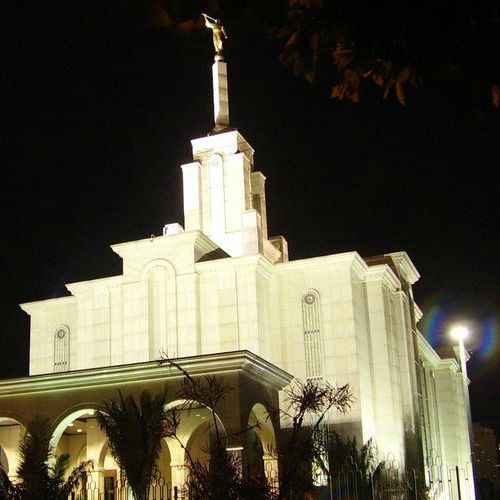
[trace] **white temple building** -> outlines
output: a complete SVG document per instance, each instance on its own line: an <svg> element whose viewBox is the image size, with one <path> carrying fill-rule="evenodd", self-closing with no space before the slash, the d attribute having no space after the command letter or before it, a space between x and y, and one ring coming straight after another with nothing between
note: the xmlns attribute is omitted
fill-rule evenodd
<svg viewBox="0 0 500 500"><path fill-rule="evenodd" d="M268 235L264 174L254 166L254 150L237 129L230 128L226 63L220 59L213 65L215 128L210 135L191 140L193 159L183 165L184 224L167 223L161 236L113 245L112 249L123 261L122 275L65 285L72 295L20 305L31 318L29 377L0 381L0 453L3 467L14 476L18 458L17 447L22 428L36 414L47 414L54 423L54 443L60 451L69 450L75 461L94 458L100 482L116 473L116 466L107 449L106 440L91 415L100 402L114 397L117 388L133 392L178 383L178 376L155 362L163 350L194 373L218 373L234 381L235 395L221 418L224 425L241 426L279 402L279 392L294 378L320 377L335 385L349 384L356 400L348 414L329 414L329 422L342 436L356 436L359 445L372 438L377 448L379 460L396 462L399 467L421 467L431 492L458 498L457 476L462 497L474 499L468 424L468 392L463 390L463 373L456 357L442 359L419 332L418 323L422 315L412 296L420 275L404 250L364 259L356 251L290 261L285 237ZM184 456L168 442L161 467L172 483L183 483ZM186 426L186 440L194 450L206 428L202 417ZM263 445L275 442L276 422L271 421L258 433Z"/></svg>

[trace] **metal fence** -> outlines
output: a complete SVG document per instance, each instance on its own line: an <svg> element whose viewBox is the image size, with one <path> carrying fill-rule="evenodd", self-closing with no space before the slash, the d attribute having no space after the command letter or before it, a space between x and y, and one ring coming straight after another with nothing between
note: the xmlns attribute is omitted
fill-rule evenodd
<svg viewBox="0 0 500 500"><path fill-rule="evenodd" d="M318 497L339 500L409 500L418 498L418 479L416 473L412 470L408 471L397 467L381 464L371 475L352 466L346 467L331 474L329 478L329 484L322 488L323 492L318 492Z"/></svg>
<svg viewBox="0 0 500 500"><path fill-rule="evenodd" d="M472 467L464 469L435 464L427 469L425 478L414 470L405 470L393 464L381 463L372 474L368 474L352 466L346 467L329 475L327 485L315 489L308 498L344 500L418 500L424 498L473 500L474 493ZM88 480L69 496L69 500L133 500L132 492L125 480L95 482L93 478L89 476ZM151 485L149 492L149 500L189 500L187 487L174 487L162 477L157 476ZM265 474L270 484L272 492L278 497L279 487L278 472L270 469L270 464L266 464Z"/></svg>
<svg viewBox="0 0 500 500"><path fill-rule="evenodd" d="M90 477L82 484L70 495L69 500L133 500L132 490L125 480L120 480L106 481L106 477L100 485L92 478ZM172 485L163 478L158 476L153 481L149 490L149 500L185 500L185 492L176 487L172 488Z"/></svg>
<svg viewBox="0 0 500 500"><path fill-rule="evenodd" d="M398 469L386 468L367 478L361 472L354 469L346 469L330 476L328 486L317 488L313 497L343 500L408 500L416 498L414 491L414 476ZM70 495L69 500L133 500L132 492L128 484L124 481L117 481L98 484L91 477L74 492ZM160 477L156 477L149 490L149 500L189 500L188 489L175 487ZM276 471L266 471L269 475L267 476L271 486L271 490L277 497L279 490L279 481Z"/></svg>

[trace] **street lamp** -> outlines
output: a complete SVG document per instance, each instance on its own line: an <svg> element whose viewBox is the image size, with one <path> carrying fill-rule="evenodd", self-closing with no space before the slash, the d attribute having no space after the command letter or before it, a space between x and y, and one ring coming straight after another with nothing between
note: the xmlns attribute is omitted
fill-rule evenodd
<svg viewBox="0 0 500 500"><path fill-rule="evenodd" d="M459 356L462 379L464 397L467 413L467 420L471 452L473 449L473 438L471 414L468 386L468 380L466 364L467 361L464 341L469 335L469 329L462 325L456 325L451 328L450 333L451 337L458 341Z"/></svg>
<svg viewBox="0 0 500 500"><path fill-rule="evenodd" d="M468 328L462 325L456 325L451 328L450 333L451 337L456 340L458 344L460 367L462 379L463 395L464 402L466 409L467 426L468 430L469 444L469 458L474 448L473 430L472 427L471 412L468 385L468 381L466 363L467 361L464 340L469 336L469 332ZM461 497L459 471L459 467L457 463L456 470L458 494L459 500Z"/></svg>
<svg viewBox="0 0 500 500"><path fill-rule="evenodd" d="M469 329L466 327L462 325L456 325L451 328L450 333L453 338L459 340L461 339L462 341L469 336Z"/></svg>
<svg viewBox="0 0 500 500"><path fill-rule="evenodd" d="M464 341L469 335L469 330L465 326L459 325L453 326L450 331L450 334L453 339L457 340L459 349L459 356L461 372L464 380L464 387L468 393L467 384L466 353L465 348Z"/></svg>

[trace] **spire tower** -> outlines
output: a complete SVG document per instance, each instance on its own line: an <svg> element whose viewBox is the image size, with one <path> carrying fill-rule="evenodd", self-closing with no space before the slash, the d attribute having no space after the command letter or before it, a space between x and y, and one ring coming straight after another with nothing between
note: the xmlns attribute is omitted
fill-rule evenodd
<svg viewBox="0 0 500 500"><path fill-rule="evenodd" d="M265 193L265 176L260 172L254 170L253 150L238 130L229 127L229 118L227 68L222 52L223 42L227 37L224 28L218 20L204 14L207 28L212 29L215 54L212 69L214 101L214 126L211 134L191 141L193 153L193 162L182 165L183 177L184 211L185 227L186 231L201 231L206 235L231 257L263 255L273 262L281 262L289 260L286 240L280 236L269 238L267 230L267 215Z"/></svg>

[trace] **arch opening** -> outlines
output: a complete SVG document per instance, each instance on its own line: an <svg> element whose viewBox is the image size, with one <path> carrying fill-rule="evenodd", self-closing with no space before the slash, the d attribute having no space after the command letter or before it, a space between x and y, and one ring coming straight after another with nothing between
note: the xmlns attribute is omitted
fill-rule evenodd
<svg viewBox="0 0 500 500"><path fill-rule="evenodd" d="M93 460L94 464L98 464L99 453L107 440L105 436L100 429L95 417L95 412L97 405L89 405L73 411L61 419L55 428L52 435L51 444L55 457L64 454L68 454L70 458L68 471L79 465L82 461Z"/></svg>
<svg viewBox="0 0 500 500"><path fill-rule="evenodd" d="M182 486L187 478L191 461L198 461L207 465L210 457L210 449L216 439L222 439L225 446L227 433L220 417L205 406L195 401L177 400L166 405L166 409L177 408L180 412L180 422L177 432L178 440L171 438L165 439L170 456L170 479L173 486Z"/></svg>
<svg viewBox="0 0 500 500"><path fill-rule="evenodd" d="M9 417L0 417L0 463L4 471L10 476L15 475L18 467L20 458L19 453L19 446L26 430L24 426L16 419Z"/></svg>
<svg viewBox="0 0 500 500"><path fill-rule="evenodd" d="M253 476L265 476L272 487L277 487L278 479L277 444L276 436L270 414L263 404L257 402L252 408L249 415L248 422L249 431L247 434L246 459L249 474Z"/></svg>

